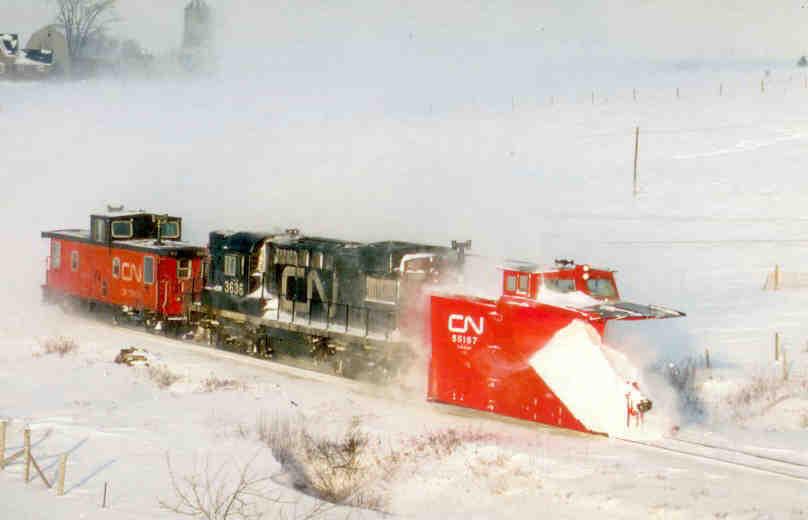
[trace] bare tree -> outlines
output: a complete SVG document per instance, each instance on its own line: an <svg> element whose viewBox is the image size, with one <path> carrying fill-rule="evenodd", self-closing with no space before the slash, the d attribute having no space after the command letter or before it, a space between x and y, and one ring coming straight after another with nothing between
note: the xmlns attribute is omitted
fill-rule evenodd
<svg viewBox="0 0 808 520"><path fill-rule="evenodd" d="M161 500L160 505L165 509L183 515L206 520L226 520L230 519L251 520L258 520L263 516L256 506L255 500L260 498L262 484L270 478L255 476L251 470L251 461L242 467L234 481L223 466L216 469L211 469L207 458L202 469L178 480L171 466L170 460L167 456L170 479L176 500L173 504Z"/></svg>
<svg viewBox="0 0 808 520"><path fill-rule="evenodd" d="M116 0L56 0L58 11L56 19L57 25L63 29L66 38L71 59L80 58L87 43L93 38L101 36L109 25L117 20L114 11Z"/></svg>

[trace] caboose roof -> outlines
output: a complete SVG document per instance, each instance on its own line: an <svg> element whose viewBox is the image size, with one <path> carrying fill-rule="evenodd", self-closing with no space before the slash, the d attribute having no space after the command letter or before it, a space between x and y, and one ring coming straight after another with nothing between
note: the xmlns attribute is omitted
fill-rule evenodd
<svg viewBox="0 0 808 520"><path fill-rule="evenodd" d="M106 246L112 249L122 249L156 253L159 255L169 255L172 253L185 252L196 253L205 251L205 247L187 242L174 240L164 240L158 245L154 239L145 239L117 240L108 244L101 244L90 239L90 234L88 230L73 229L63 230L45 231L41 233L42 238L53 238L84 243L100 246Z"/></svg>

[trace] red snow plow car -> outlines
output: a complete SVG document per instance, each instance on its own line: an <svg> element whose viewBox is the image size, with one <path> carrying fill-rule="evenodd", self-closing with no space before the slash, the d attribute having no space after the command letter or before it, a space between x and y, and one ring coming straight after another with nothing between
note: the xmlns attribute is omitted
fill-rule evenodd
<svg viewBox="0 0 808 520"><path fill-rule="evenodd" d="M434 294L431 298L431 353L428 394L430 400L592 433L612 433L640 423L644 413L651 409L651 401L643 396L634 376L625 374L630 367L624 356L601 343L608 320L637 320L682 317L684 313L658 306L629 303L620 300L612 271L597 269L560 259L552 269L540 269L535 265L523 263L509 265L503 268L502 296L496 300L459 295Z"/></svg>

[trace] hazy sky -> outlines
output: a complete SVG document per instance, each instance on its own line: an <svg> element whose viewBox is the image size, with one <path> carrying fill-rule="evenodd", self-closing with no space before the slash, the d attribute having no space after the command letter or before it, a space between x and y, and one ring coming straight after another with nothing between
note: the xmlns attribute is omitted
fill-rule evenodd
<svg viewBox="0 0 808 520"><path fill-rule="evenodd" d="M409 41L418 52L444 54L498 52L512 48L529 49L547 56L589 55L660 60L793 60L798 54L808 51L804 29L808 16L808 8L803 8L804 0L626 0L622 1L568 0L554 2L503 0L442 0L438 2L398 2L378 0L334 1L213 0L221 19L220 32L233 47L272 45L276 48L324 50L347 41L363 45L391 41ZM119 0L120 32L137 39L156 52L168 51L180 42L183 0ZM0 0L2 30L26 34L48 22L55 0Z"/></svg>

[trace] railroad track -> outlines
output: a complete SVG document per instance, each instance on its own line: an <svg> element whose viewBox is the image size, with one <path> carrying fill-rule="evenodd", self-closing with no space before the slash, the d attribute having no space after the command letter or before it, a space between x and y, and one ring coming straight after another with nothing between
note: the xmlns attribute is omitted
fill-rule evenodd
<svg viewBox="0 0 808 520"><path fill-rule="evenodd" d="M429 408L443 414L488 422L505 423L513 426L566 436L592 437L590 434L561 429L547 425L439 403L416 402L412 400L379 393L379 385L355 380L310 369L293 366L277 361L258 358L245 354L219 349L203 344L166 337L127 327L113 326L89 317L82 317L89 325L107 330L111 329L175 349L208 357L232 361L257 367L298 379L304 379L341 386L361 395L392 400L401 406L421 409ZM668 437L655 441L647 441L614 437L617 441L627 444L741 468L801 481L808 481L808 463L770 456L689 439Z"/></svg>
<svg viewBox="0 0 808 520"><path fill-rule="evenodd" d="M754 453L709 443L668 437L655 441L646 441L622 438L617 438L620 442L678 454L683 456L716 462L730 466L734 466L796 480L808 481L808 463Z"/></svg>

